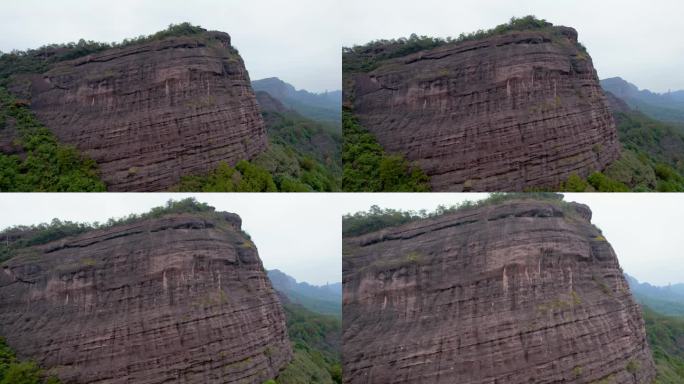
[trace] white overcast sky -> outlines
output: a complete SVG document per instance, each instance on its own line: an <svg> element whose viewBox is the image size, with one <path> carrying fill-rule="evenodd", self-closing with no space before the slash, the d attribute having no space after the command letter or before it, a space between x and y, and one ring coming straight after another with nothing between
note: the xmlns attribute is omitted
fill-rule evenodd
<svg viewBox="0 0 684 384"><path fill-rule="evenodd" d="M344 0L342 15L344 22L343 45L350 46L382 38L408 37L411 33L438 37L457 36L462 32L470 32L480 29L488 29L508 21L513 16L519 17L532 14L556 24L574 27L579 31L579 39L588 49L600 78L619 76L643 88L659 92L684 88L684 21L684 2L680 0L483 0L476 1L412 0Z"/></svg>
<svg viewBox="0 0 684 384"><path fill-rule="evenodd" d="M240 51L252 80L276 76L298 88L319 92L341 88L341 37L340 0L155 0L60 0L56 1L34 0L0 0L0 51L6 52L16 49L36 48L45 44L75 41L80 39L110 42L152 33L164 29L171 23L189 22L210 29L228 32L232 38L232 44Z"/></svg>
<svg viewBox="0 0 684 384"><path fill-rule="evenodd" d="M191 196L214 207L218 210L237 213L241 216L244 229L251 235L266 269L279 269L301 281L319 285L341 281L341 217L339 211L331 208L325 194L214 194L156 193L56 194L7 194L0 194L0 229L19 224L26 225L48 222L53 218L81 222L103 222L112 217L121 217L133 213L147 212L153 207L163 205L169 199L176 200Z"/></svg>
<svg viewBox="0 0 684 384"><path fill-rule="evenodd" d="M17 224L35 224L49 221L55 217L65 220L85 222L104 221L111 217L121 217L133 212L139 213L164 203L170 198L179 199L190 195L221 210L238 213L243 219L243 228L251 234L266 268L278 268L299 280L319 284L341 281L341 218L343 214L366 210L372 205L405 210L434 210L439 204L450 205L466 200L478 200L488 194L431 193L427 194L350 193L304 194L120 194L0 194L0 229ZM565 201L576 201L589 205L593 212L593 222L600 228L617 253L621 265L625 271L640 280L660 285L684 281L684 240L681 229L681 223L684 216L684 194L651 193L647 194L566 194Z"/></svg>

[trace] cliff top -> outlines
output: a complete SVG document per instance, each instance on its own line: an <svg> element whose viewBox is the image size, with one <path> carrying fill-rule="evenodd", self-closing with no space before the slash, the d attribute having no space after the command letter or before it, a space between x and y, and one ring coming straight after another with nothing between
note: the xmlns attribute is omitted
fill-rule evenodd
<svg viewBox="0 0 684 384"><path fill-rule="evenodd" d="M199 202L193 198L188 198L177 201L170 200L163 206L155 207L145 213L129 215L118 219L110 218L107 222L81 223L61 220L56 218L49 223L44 223L29 226L23 225L13 226L0 231L0 238L3 243L0 247L0 263L12 258L18 249L44 244L61 239L97 230L104 230L119 226L127 225L151 219L156 219L166 216L185 214L192 214L219 218L232 222L234 227L241 230L241 219L237 214L226 212L217 212L213 206ZM243 231L242 233L250 237Z"/></svg>
<svg viewBox="0 0 684 384"><path fill-rule="evenodd" d="M369 211L352 214L348 214L343 217L343 237L352 237L359 236L389 228L395 227L421 220L438 218L450 214L475 210L483 207L499 205L509 202L535 201L556 204L562 209L571 208L586 219L591 220L591 211L586 205L563 201L563 194L551 193L492 193L489 197L475 202L467 200L459 204L448 206L440 205L433 213L422 210L418 212L389 209L382 209L377 206L372 206Z"/></svg>
<svg viewBox="0 0 684 384"><path fill-rule="evenodd" d="M141 35L137 37L125 39L121 42L114 42L110 43L81 39L77 42L46 45L36 49L28 49L24 51L15 50L9 53L0 53L0 84L4 84L11 75L25 73L42 73L48 70L55 64L84 57L111 49L124 48L176 37L201 37L211 40L221 41L226 47L230 47L230 37L226 32L213 31L186 22L179 24L170 24L168 28L150 35Z"/></svg>
<svg viewBox="0 0 684 384"><path fill-rule="evenodd" d="M343 49L343 72L368 72L378 67L380 62L390 59L409 55L414 53L447 45L454 45L471 41L481 40L510 33L530 31L544 32L556 37L565 37L574 43L580 51L586 53L586 48L577 41L577 32L573 28L561 26L555 26L543 19L537 19L533 14L520 18L512 17L508 23L501 24L491 29L477 31L469 33L461 33L457 38L449 37L445 38L436 37L420 36L413 34L408 38L375 40L363 45Z"/></svg>

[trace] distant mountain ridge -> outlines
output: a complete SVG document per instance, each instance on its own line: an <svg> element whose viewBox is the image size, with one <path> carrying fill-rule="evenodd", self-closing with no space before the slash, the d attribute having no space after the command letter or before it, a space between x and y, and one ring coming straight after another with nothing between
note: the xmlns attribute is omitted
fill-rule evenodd
<svg viewBox="0 0 684 384"><path fill-rule="evenodd" d="M287 107L296 111L305 116L315 120L333 123L339 125L341 120L341 113L342 91L338 90L329 91L321 93L313 93L302 89L298 90L292 85L276 77L273 77L252 81L252 86L255 91L263 91L268 93L281 102Z"/></svg>
<svg viewBox="0 0 684 384"><path fill-rule="evenodd" d="M600 82L603 89L612 93L629 104L632 108L636 109L653 118L667 122L684 123L684 90L680 90L663 93L656 93L646 89L640 89L635 85L619 77L614 77L601 80Z"/></svg>
<svg viewBox="0 0 684 384"><path fill-rule="evenodd" d="M293 302L301 305L312 311L322 314L331 315L341 317L342 293L342 283L340 282L318 286L303 282L299 282L294 278L277 269L267 271L267 272L274 288L284 294Z"/></svg>
<svg viewBox="0 0 684 384"><path fill-rule="evenodd" d="M625 273L625 277L635 297L638 302L649 307L655 311L665 315L676 316L684 316L684 284L676 284L665 286L655 286L645 282L640 282L635 278Z"/></svg>

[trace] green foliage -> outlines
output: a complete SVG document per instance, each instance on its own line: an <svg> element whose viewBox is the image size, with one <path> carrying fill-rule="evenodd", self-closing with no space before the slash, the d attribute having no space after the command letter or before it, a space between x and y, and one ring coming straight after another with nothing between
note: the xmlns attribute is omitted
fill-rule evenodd
<svg viewBox="0 0 684 384"><path fill-rule="evenodd" d="M646 327L646 331L649 344L652 351L658 374L655 383L658 384L672 384L684 382L684 346L681 341L684 336L684 317L671 317L662 315L643 305L642 311Z"/></svg>
<svg viewBox="0 0 684 384"><path fill-rule="evenodd" d="M17 359L15 353L6 343L4 339L0 337L0 384L58 384L61 382L54 377L46 377L43 371L39 368L35 362L29 361L21 361Z"/></svg>
<svg viewBox="0 0 684 384"><path fill-rule="evenodd" d="M684 191L684 131L679 127L671 124L658 121L638 112L616 113L619 138L624 148L623 153L627 152L633 163L641 166L635 176L625 181L633 190L654 190L663 192L676 191Z"/></svg>
<svg viewBox="0 0 684 384"><path fill-rule="evenodd" d="M600 172L595 172L588 177L587 181L596 191L603 192L625 192L630 191L628 187L622 183L618 181L611 179Z"/></svg>
<svg viewBox="0 0 684 384"><path fill-rule="evenodd" d="M433 212L428 212L424 210L419 212L390 209L383 209L375 205L371 207L369 211L365 212L359 212L352 214L347 214L343 216L343 236L356 236L389 227L397 226L413 221L441 216L445 214L496 204L509 200L522 199L533 199L550 201L563 204L563 196L555 193L537 192L529 192L527 193L491 193L488 198L473 202L467 200L459 204L453 205L448 207L441 205Z"/></svg>
<svg viewBox="0 0 684 384"><path fill-rule="evenodd" d="M327 192L340 190L341 166L340 148L341 136L334 128L322 123L315 122L294 114L286 113L266 112L264 116L266 121L270 144L268 150L249 161L241 161L234 168L223 162L215 170L204 175L183 176L181 183L173 190L186 191L219 192L301 192L316 191Z"/></svg>
<svg viewBox="0 0 684 384"><path fill-rule="evenodd" d="M462 33L456 38L449 37L445 39L441 38L435 38L413 34L408 38L373 41L361 46L355 46L351 48L343 47L343 72L367 72L377 68L381 61L406 55L424 50L430 49L449 44L481 39L503 34L513 31L538 30L545 30L557 37L561 33L554 29L552 24L542 19L538 19L534 16L529 15L521 18L512 17L509 22L488 30L479 30L468 34ZM586 54L586 48L577 42L577 47L581 52Z"/></svg>
<svg viewBox="0 0 684 384"><path fill-rule="evenodd" d="M571 175L565 183L561 183L558 190L563 191L580 192L585 191L589 192L598 191L602 192L645 191L676 192L684 191L684 130L678 126L658 121L638 112L620 113L615 114L620 141L623 147L620 157L606 168L603 172L597 172L591 175L585 180L575 174Z"/></svg>
<svg viewBox="0 0 684 384"><path fill-rule="evenodd" d="M151 218L157 218L168 214L214 212L215 208L205 203L198 202L195 198L190 197L180 200L168 200L164 206L154 207L149 212L140 214L131 214L125 217L117 219L111 218L105 223L79 223L68 221L62 221L56 218L49 223L27 226L13 226L0 232L0 263L14 256L16 251L23 248L48 243L66 237L75 235L96 229L103 229Z"/></svg>
<svg viewBox="0 0 684 384"><path fill-rule="evenodd" d="M15 141L16 145L25 152L25 156L0 154L0 191L4 192L11 191L17 192L36 191L65 191L69 192L88 191L102 191L106 189L104 184L99 178L95 162L81 155L75 148L60 144L52 133L46 128L42 126L28 109L19 103L3 89L0 87L0 112L6 126L8 117L14 121L18 135Z"/></svg>
<svg viewBox="0 0 684 384"><path fill-rule="evenodd" d="M344 165L342 180L344 191L364 191L368 192L379 191L412 192L429 191L429 178L418 168L410 165L407 160L400 156L386 154L373 136L362 127L358 123L349 110L344 110L343 115L343 135L344 139L342 151L342 160Z"/></svg>
<svg viewBox="0 0 684 384"><path fill-rule="evenodd" d="M573 375L575 378L579 378L582 374L583 371L581 366L577 366L573 368Z"/></svg>
<svg viewBox="0 0 684 384"><path fill-rule="evenodd" d="M76 43L72 42L65 44L54 44L43 46L37 49L31 49L24 51L15 50L10 53L0 55L0 84L4 84L11 75L23 73L43 73L56 63L81 57L113 48L119 48L163 39L168 37L196 35L207 31L202 28L185 22L180 24L171 24L167 29L148 36L140 36L136 38L126 39L121 42L105 43L81 39Z"/></svg>
<svg viewBox="0 0 684 384"><path fill-rule="evenodd" d="M582 192L586 191L589 187L588 182L580 177L576 173L572 173L569 177L566 182L561 184L559 190L563 191L574 192Z"/></svg>
<svg viewBox="0 0 684 384"><path fill-rule="evenodd" d="M278 190L271 174L265 169L249 162L243 159L234 167L229 166L226 162L221 162L215 170L204 175L198 175L184 176L179 185L173 190L182 191L221 192L273 192Z"/></svg>
<svg viewBox="0 0 684 384"><path fill-rule="evenodd" d="M293 361L281 372L276 380L277 384L341 384L342 378L340 345L341 337L341 319L314 313L297 304L285 304L284 307L287 319L288 333L294 348L295 355Z"/></svg>
<svg viewBox="0 0 684 384"><path fill-rule="evenodd" d="M627 365L626 368L627 371L633 375L637 373L640 367L638 361L632 360L630 360Z"/></svg>

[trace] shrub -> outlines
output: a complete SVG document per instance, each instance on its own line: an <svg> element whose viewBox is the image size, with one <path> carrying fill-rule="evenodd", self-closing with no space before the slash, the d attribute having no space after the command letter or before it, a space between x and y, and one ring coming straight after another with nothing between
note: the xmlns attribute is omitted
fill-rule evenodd
<svg viewBox="0 0 684 384"><path fill-rule="evenodd" d="M589 184L575 173L572 173L564 184L561 184L559 189L563 191L574 192L584 192L589 188Z"/></svg>
<svg viewBox="0 0 684 384"><path fill-rule="evenodd" d="M627 371L633 375L637 373L639 369L639 364L638 362L634 360L630 360L627 365L626 368Z"/></svg>
<svg viewBox="0 0 684 384"><path fill-rule="evenodd" d="M627 186L620 182L609 178L600 172L595 172L587 178L588 183L599 192L627 192L630 190Z"/></svg>

